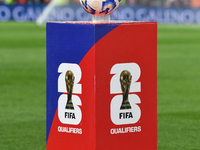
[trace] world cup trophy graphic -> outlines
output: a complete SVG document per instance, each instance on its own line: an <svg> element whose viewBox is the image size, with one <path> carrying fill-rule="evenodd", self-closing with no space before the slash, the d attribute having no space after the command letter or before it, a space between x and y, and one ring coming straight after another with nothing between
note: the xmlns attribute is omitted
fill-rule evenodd
<svg viewBox="0 0 200 150"><path fill-rule="evenodd" d="M72 71L68 70L66 73L65 78L67 93L67 103L65 108L68 109L74 110L74 107L72 101L72 94L73 90L74 80L75 79L74 75Z"/></svg>
<svg viewBox="0 0 200 150"><path fill-rule="evenodd" d="M132 77L130 72L126 70L125 70L121 72L120 77L121 89L123 93L123 99L122 104L120 108L120 110L127 109L131 109L131 106L128 99L128 96L130 88Z"/></svg>

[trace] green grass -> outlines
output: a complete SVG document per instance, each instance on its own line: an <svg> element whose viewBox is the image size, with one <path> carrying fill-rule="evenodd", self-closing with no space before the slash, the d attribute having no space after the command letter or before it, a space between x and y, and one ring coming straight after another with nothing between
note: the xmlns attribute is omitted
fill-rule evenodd
<svg viewBox="0 0 200 150"><path fill-rule="evenodd" d="M45 56L46 51L45 44L45 27L38 27L31 23L0 23L0 150L44 150L46 142L45 135L46 106L45 93L46 89L45 84Z"/></svg>
<svg viewBox="0 0 200 150"><path fill-rule="evenodd" d="M45 26L39 27L35 26L34 23L17 23L12 22L8 23L0 23L0 150L45 150L46 140L46 106L45 79L46 73L45 50ZM200 25L158 25L158 150L200 150L200 72Z"/></svg>
<svg viewBox="0 0 200 150"><path fill-rule="evenodd" d="M200 150L200 83L200 25L159 25L158 28L158 150Z"/></svg>

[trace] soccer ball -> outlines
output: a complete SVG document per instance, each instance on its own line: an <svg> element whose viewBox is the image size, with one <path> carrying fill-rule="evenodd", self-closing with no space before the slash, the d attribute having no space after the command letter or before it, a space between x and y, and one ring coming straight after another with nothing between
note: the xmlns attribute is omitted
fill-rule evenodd
<svg viewBox="0 0 200 150"><path fill-rule="evenodd" d="M80 0L80 2L83 8L89 13L96 16L105 16L110 14L115 11L118 7L121 0Z"/></svg>

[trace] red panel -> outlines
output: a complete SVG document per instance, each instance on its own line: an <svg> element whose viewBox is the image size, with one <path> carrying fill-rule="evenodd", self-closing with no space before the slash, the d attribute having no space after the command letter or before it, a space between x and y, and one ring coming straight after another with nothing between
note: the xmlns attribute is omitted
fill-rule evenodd
<svg viewBox="0 0 200 150"><path fill-rule="evenodd" d="M157 27L156 23L134 23L132 24L123 24L119 26L113 30L98 42L95 47L95 58L96 66L95 64L96 74L96 128L97 146L96 150L134 150L132 149L141 150L157 150L157 78L157 56L156 52L157 46ZM119 64L116 68L119 68L119 73L124 67L126 70L126 65L130 63L136 64L139 66L141 73L138 80L135 82L140 82L141 91L134 90L128 94L131 95L132 93L135 97L136 94L140 99L141 102L135 106L140 109L141 113L139 120L135 123L122 124L118 125L114 124L111 119L111 102L113 98L117 95L122 95L122 91L111 94L111 79L117 74L111 74L111 69L114 65ZM115 134L111 134L111 131L117 130L121 130L121 133ZM112 82L120 82L118 77ZM123 132L127 132L126 129L129 129L128 133L122 133ZM132 81L134 74L134 70L133 68ZM133 117L136 116L133 112ZM137 68L135 72L137 75ZM117 67L121 65L123 67ZM133 128L126 128L131 127Z"/></svg>

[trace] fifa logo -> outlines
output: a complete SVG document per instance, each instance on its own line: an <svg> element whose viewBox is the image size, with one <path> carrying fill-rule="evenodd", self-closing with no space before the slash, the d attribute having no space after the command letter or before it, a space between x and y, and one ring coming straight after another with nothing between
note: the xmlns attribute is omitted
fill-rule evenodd
<svg viewBox="0 0 200 150"><path fill-rule="evenodd" d="M76 94L82 94L82 85L78 83L81 79L82 74L79 65L71 63L62 63L58 68L58 73L60 73L59 77L58 78L58 92L61 93L61 94L58 100L58 117L60 121L64 124L68 124L77 125L81 122L82 116L82 112L79 106L83 105L82 104L80 97Z"/></svg>
<svg viewBox="0 0 200 150"><path fill-rule="evenodd" d="M141 116L141 112L140 107L136 104L138 104L142 103L139 97L136 93L141 91L141 82L138 82L139 78L140 78L141 72L139 65L135 63L123 63L119 64L115 64L111 69L110 74L114 74L110 82L110 94L116 95L112 98L110 105L110 115L112 122L116 125L133 124L138 122Z"/></svg>

